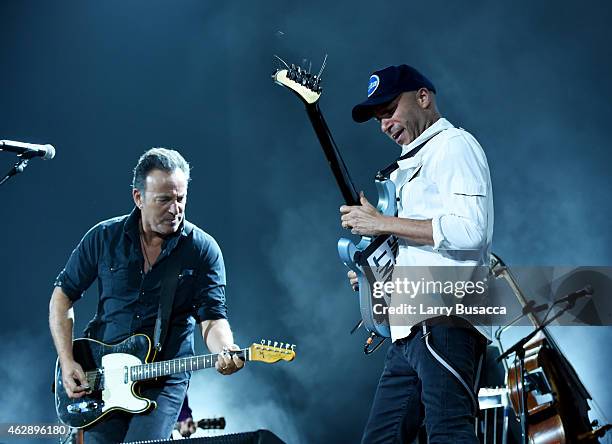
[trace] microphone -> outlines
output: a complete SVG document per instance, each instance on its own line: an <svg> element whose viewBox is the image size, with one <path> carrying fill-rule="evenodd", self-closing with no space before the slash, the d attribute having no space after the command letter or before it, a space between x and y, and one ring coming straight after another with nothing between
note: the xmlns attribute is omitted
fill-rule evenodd
<svg viewBox="0 0 612 444"><path fill-rule="evenodd" d="M585 286L585 287L581 289L571 293L555 301L555 304L559 303L566 302L571 305L575 303L577 299L587 296L590 296L595 292L591 284Z"/></svg>
<svg viewBox="0 0 612 444"><path fill-rule="evenodd" d="M30 159L34 157L42 157L43 160L53 159L55 155L55 148L49 144L42 145L6 140L0 140L0 151L4 151L17 153L22 159Z"/></svg>

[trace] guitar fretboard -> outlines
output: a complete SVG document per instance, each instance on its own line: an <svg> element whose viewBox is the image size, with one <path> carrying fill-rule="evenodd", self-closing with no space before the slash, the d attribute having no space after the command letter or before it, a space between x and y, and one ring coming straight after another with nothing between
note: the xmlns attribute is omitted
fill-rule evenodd
<svg viewBox="0 0 612 444"><path fill-rule="evenodd" d="M150 379L188 371L194 371L202 369L215 367L219 354L208 354L202 355L144 364L130 367L130 377L132 381L137 381ZM250 360L249 348L229 352L237 355L242 359L246 361Z"/></svg>

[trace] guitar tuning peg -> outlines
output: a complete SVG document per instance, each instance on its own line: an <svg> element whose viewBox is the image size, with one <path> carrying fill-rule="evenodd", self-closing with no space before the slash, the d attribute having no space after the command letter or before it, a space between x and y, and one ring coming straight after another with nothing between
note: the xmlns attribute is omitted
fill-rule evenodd
<svg viewBox="0 0 612 444"><path fill-rule="evenodd" d="M294 344L291 345L291 350L294 351L296 347L296 345Z"/></svg>
<svg viewBox="0 0 612 444"><path fill-rule="evenodd" d="M268 347L269 346L271 346L271 342L273 341L269 340L267 342Z"/></svg>
<svg viewBox="0 0 612 444"><path fill-rule="evenodd" d="M261 339L260 343L262 344L260 345L265 345L265 340L263 339Z"/></svg>
<svg viewBox="0 0 612 444"><path fill-rule="evenodd" d="M290 345L290 344L287 343L285 346L286 349L289 349Z"/></svg>
<svg viewBox="0 0 612 444"><path fill-rule="evenodd" d="M274 341L274 347L276 348L278 346L278 342L276 341Z"/></svg>
<svg viewBox="0 0 612 444"><path fill-rule="evenodd" d="M281 342L279 346L281 348L283 348L283 344L285 343Z"/></svg>

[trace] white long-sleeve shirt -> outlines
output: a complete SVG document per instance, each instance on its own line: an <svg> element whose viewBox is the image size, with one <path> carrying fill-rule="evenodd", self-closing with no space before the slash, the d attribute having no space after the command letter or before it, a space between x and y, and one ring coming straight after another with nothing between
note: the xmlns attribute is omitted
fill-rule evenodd
<svg viewBox="0 0 612 444"><path fill-rule="evenodd" d="M488 266L493 230L493 201L491 180L487 160L483 149L473 136L461 128L456 128L444 118L440 118L411 143L403 146L402 155L427 140L426 144L415 156L398 162L399 168L390 176L395 185L398 201L398 217L422 220L432 219L434 245L421 245L400 237L396 266ZM392 341L409 335L410 327L391 325ZM490 328L477 327L480 332L490 338Z"/></svg>

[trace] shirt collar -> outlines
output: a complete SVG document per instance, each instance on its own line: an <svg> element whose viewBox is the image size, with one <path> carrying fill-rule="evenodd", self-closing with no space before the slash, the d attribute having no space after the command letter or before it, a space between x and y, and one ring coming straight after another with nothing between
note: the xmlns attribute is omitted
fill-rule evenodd
<svg viewBox="0 0 612 444"><path fill-rule="evenodd" d="M125 221L124 226L124 231L134 243L139 242L141 212L139 208L135 206ZM190 230L186 227L188 226L184 218L178 231L170 235L164 239L162 250L167 246L174 247L178 242L179 237L188 235Z"/></svg>
<svg viewBox="0 0 612 444"><path fill-rule="evenodd" d="M444 130L455 127L445 118L441 118L429 127L414 140L410 144L402 146L402 156L409 152L423 143L429 140ZM413 157L398 161L399 169L407 169L415 166L420 162L423 152L427 149L427 145L426 145Z"/></svg>

